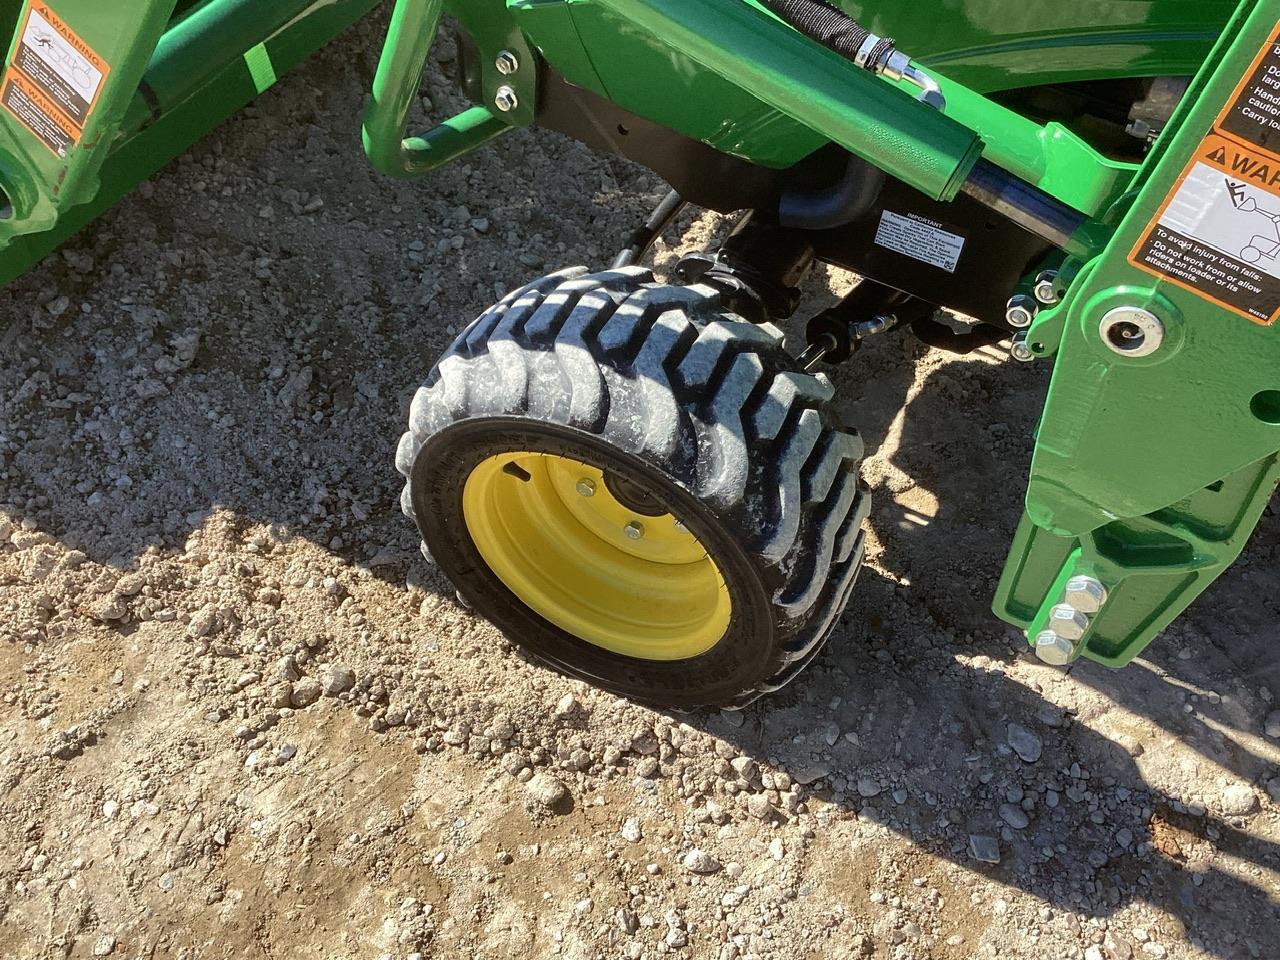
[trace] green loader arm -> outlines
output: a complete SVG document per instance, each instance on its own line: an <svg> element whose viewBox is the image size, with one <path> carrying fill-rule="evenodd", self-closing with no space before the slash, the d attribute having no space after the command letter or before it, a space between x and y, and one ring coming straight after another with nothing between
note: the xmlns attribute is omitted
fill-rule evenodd
<svg viewBox="0 0 1280 960"><path fill-rule="evenodd" d="M1243 3L1115 215L1116 232L1098 257L1066 266L1075 278L1059 305L1041 312L1026 337L1033 355L1055 357L1053 378L1037 437L1026 506L994 605L999 616L1023 628L1043 655L1056 662L1082 655L1116 667L1129 661L1237 557L1280 480L1280 300L1279 237L1268 212L1280 212L1280 112L1274 92L1280 72L1280 2Z"/></svg>

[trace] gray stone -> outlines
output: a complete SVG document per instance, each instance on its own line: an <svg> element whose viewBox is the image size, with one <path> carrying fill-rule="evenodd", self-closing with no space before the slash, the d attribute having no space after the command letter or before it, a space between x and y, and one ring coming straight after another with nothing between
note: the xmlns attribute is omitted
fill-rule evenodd
<svg viewBox="0 0 1280 960"><path fill-rule="evenodd" d="M325 695L336 696L351 689L355 682L355 672L349 667L342 664L330 664L324 670L322 674L323 691Z"/></svg>
<svg viewBox="0 0 1280 960"><path fill-rule="evenodd" d="M866 798L875 797L881 792L882 788L880 784L870 777L865 776L858 779L856 786L857 791L860 796Z"/></svg>
<svg viewBox="0 0 1280 960"><path fill-rule="evenodd" d="M568 795L568 791L564 784L552 775L545 773L538 773L526 784L526 791L529 797L535 804L548 809L554 808L561 804Z"/></svg>
<svg viewBox="0 0 1280 960"><path fill-rule="evenodd" d="M777 815L777 810L769 801L767 796L761 792L749 795L746 804L749 815L757 819L766 822L774 819Z"/></svg>
<svg viewBox="0 0 1280 960"><path fill-rule="evenodd" d="M322 689L320 681L309 676L300 680L293 684L290 697L291 705L298 708L304 708L316 702L321 697Z"/></svg>
<svg viewBox="0 0 1280 960"><path fill-rule="evenodd" d="M1024 762L1033 763L1040 759L1042 752L1042 744L1040 739L1034 732L1018 723L1009 723L1007 730L1007 743Z"/></svg>
<svg viewBox="0 0 1280 960"><path fill-rule="evenodd" d="M1266 736L1273 738L1280 739L1280 710L1276 710L1268 714L1264 721L1264 732Z"/></svg>
<svg viewBox="0 0 1280 960"><path fill-rule="evenodd" d="M681 862L683 867L693 873L707 875L719 872L723 867L718 860L699 848L693 848L682 857Z"/></svg>
<svg viewBox="0 0 1280 960"><path fill-rule="evenodd" d="M1222 813L1229 816L1243 816L1253 812L1258 807L1258 799L1252 788L1246 784L1237 782L1228 785L1221 792L1219 799L1218 806Z"/></svg>
<svg viewBox="0 0 1280 960"><path fill-rule="evenodd" d="M969 835L969 848L971 856L978 861L995 864L1000 862L1000 851L998 842L994 837L983 835Z"/></svg>
<svg viewBox="0 0 1280 960"><path fill-rule="evenodd" d="M1005 803L1000 806L999 813L1002 820L1014 829L1020 830L1026 828L1029 823L1029 819L1027 815L1021 807L1013 804Z"/></svg>

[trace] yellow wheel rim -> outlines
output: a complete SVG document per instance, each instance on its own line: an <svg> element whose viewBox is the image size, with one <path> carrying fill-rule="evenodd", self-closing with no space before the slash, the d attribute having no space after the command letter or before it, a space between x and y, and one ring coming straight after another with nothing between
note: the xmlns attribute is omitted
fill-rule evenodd
<svg viewBox="0 0 1280 960"><path fill-rule="evenodd" d="M619 654L647 660L678 660L698 656L713 647L727 631L732 604L721 572L698 539L671 515L649 516L632 511L612 495L600 469L574 459L534 452L516 452L490 457L473 468L463 490L463 517L477 550L496 575L522 601L549 622L587 642Z"/></svg>

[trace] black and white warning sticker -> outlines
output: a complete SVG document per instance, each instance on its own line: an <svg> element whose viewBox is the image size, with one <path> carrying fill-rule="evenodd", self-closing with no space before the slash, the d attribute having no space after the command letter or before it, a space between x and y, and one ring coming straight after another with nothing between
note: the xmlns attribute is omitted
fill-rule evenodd
<svg viewBox="0 0 1280 960"><path fill-rule="evenodd" d="M111 67L42 0L30 0L19 30L11 59L0 83L0 102L42 142L58 155L63 156L78 142L98 100Z"/></svg>
<svg viewBox="0 0 1280 960"><path fill-rule="evenodd" d="M19 74L12 73L5 76L0 85L0 103L19 120L40 140L60 157L65 157L74 142L71 129L54 119L56 115L50 103Z"/></svg>
<svg viewBox="0 0 1280 960"><path fill-rule="evenodd" d="M60 110L78 126L83 127L105 75L95 54L50 11L38 5L33 5L16 49L13 64L53 100Z"/></svg>
<svg viewBox="0 0 1280 960"><path fill-rule="evenodd" d="M952 273L956 270L965 242L965 238L944 228L944 224L913 214L902 215L885 209L881 216L874 242L880 246Z"/></svg>

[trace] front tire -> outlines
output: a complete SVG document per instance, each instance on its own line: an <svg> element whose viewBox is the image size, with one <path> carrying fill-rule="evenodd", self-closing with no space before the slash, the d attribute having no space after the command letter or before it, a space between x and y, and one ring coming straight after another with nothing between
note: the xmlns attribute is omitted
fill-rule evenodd
<svg viewBox="0 0 1280 960"><path fill-rule="evenodd" d="M407 479L402 504L417 523L429 553L474 608L539 660L624 696L666 707L741 706L788 681L815 656L848 600L862 557L867 495L857 476L863 445L855 433L834 426L828 407L833 391L825 377L805 374L783 349L777 328L751 324L721 308L711 288L658 285L648 270L628 268L593 274L580 267L543 278L508 295L461 334L416 393L396 464Z"/></svg>

